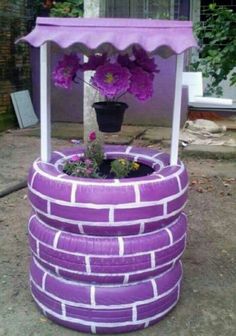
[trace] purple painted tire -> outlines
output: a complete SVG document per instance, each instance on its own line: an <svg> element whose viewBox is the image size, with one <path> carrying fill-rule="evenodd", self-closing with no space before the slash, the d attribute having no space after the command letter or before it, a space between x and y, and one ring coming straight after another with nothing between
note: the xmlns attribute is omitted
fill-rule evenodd
<svg viewBox="0 0 236 336"><path fill-rule="evenodd" d="M62 164L63 160L75 154L83 155L83 147L68 149L58 152L54 152L50 163L43 163L37 159L34 163L29 173L28 183L29 191L29 199L33 208L37 214L44 222L61 230L88 235L103 236L120 236L140 234L154 231L173 222L180 214L187 200L188 176L182 161L175 166L169 166L170 159L168 154L145 148L137 148L121 146L105 146L105 155L109 158L125 158L134 160L150 166L154 169L153 173L147 176L137 178L115 179L97 179L75 178L62 173Z"/></svg>
<svg viewBox="0 0 236 336"><path fill-rule="evenodd" d="M178 219L166 227L150 233L136 236L126 236L112 237L90 236L80 235L61 231L51 227L44 223L34 213L29 220L29 240L31 251L34 256L44 267L65 278L83 282L104 283L128 283L149 278L160 274L171 268L184 252L186 240L187 220L185 215L181 214Z"/></svg>
<svg viewBox="0 0 236 336"><path fill-rule="evenodd" d="M179 261L170 269L161 275L141 282L123 285L90 285L66 280L51 273L42 267L38 262L33 259L31 264L30 275L30 280L32 295L36 303L46 316L67 327L80 331L102 334L111 333L119 333L141 329L147 327L163 318L177 303L179 298L182 275L182 267Z"/></svg>

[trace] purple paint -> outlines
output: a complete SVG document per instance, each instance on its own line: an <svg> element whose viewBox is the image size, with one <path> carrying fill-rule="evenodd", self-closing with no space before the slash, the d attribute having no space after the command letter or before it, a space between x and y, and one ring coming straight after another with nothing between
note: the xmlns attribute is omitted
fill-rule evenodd
<svg viewBox="0 0 236 336"><path fill-rule="evenodd" d="M95 298L96 304L101 305L105 304L106 306L113 305L127 304L129 303L131 304L137 302L135 301L140 301L144 300L151 299L153 295L153 290L150 282L145 282L147 283L140 283L137 285L130 285L119 287L113 286L115 287L107 287L103 289L103 287L97 287L95 295Z"/></svg>
<svg viewBox="0 0 236 336"><path fill-rule="evenodd" d="M140 320L149 318L161 313L166 310L177 301L178 295L178 288L175 288L174 290L170 292L171 293L157 300L152 303L142 305L137 307L137 319Z"/></svg>
<svg viewBox="0 0 236 336"><path fill-rule="evenodd" d="M84 272L86 271L85 261L85 257L79 256L71 255L57 251L56 251L41 244L39 244L39 257L43 259L45 263L51 263L52 265L60 267L77 271Z"/></svg>
<svg viewBox="0 0 236 336"><path fill-rule="evenodd" d="M115 209L114 214L115 221L128 221L144 219L155 217L164 215L163 214L163 205L157 205L153 206L139 207L132 209Z"/></svg>
<svg viewBox="0 0 236 336"><path fill-rule="evenodd" d="M122 204L126 203L135 202L135 194L133 186L122 186L118 187L116 186L112 187L103 185L99 185L90 187L82 185L78 185L76 192L76 202L82 203L107 204Z"/></svg>
<svg viewBox="0 0 236 336"><path fill-rule="evenodd" d="M179 209L183 207L187 200L187 190L185 193L173 200L168 202L167 207L167 213L171 213L178 210Z"/></svg>
<svg viewBox="0 0 236 336"><path fill-rule="evenodd" d="M145 255L130 257L124 257L100 258L96 258L92 257L90 262L91 266L91 271L95 273L105 273L109 274L123 273L134 272L140 270L150 269L151 267L151 260L150 255Z"/></svg>
<svg viewBox="0 0 236 336"><path fill-rule="evenodd" d="M43 212L47 212L47 201L44 199L43 199L32 192L30 191L32 190L28 189L28 198L32 206L37 208L39 210Z"/></svg>
<svg viewBox="0 0 236 336"><path fill-rule="evenodd" d="M70 306L66 306L66 315L70 317L78 318L78 317L86 321L99 322L111 323L132 321L132 309L130 308L122 309L118 310L108 309L97 310L95 309L91 310L84 308L79 308Z"/></svg>
<svg viewBox="0 0 236 336"><path fill-rule="evenodd" d="M54 299L52 299L46 295L41 291L37 289L35 285L31 282L31 287L32 293L36 299L46 307L58 314L62 314L61 303L58 301Z"/></svg>
<svg viewBox="0 0 236 336"><path fill-rule="evenodd" d="M65 201L70 201L71 197L71 187L72 189L71 183L67 183L60 181L62 180L57 180L57 183L54 182L54 180L50 179L50 175L47 177L37 174L35 177L34 182L32 186L32 188L43 194L52 198L59 199Z"/></svg>
<svg viewBox="0 0 236 336"><path fill-rule="evenodd" d="M102 221L103 222L108 222L109 220L109 209L100 209L86 208L82 206L72 206L60 205L55 203L51 203L51 214L61 218L69 219L78 221L98 222Z"/></svg>
<svg viewBox="0 0 236 336"><path fill-rule="evenodd" d="M164 198L172 196L178 193L179 191L178 183L176 178L171 178L167 180L169 181L162 181L146 184L141 184L139 188L141 201L159 201L164 199Z"/></svg>
<svg viewBox="0 0 236 336"><path fill-rule="evenodd" d="M88 286L80 286L75 283L75 284L71 283L69 291L68 289L66 281L61 282L59 278L55 278L51 276L48 276L47 279L46 283L45 288L49 293L53 294L59 298L60 299L62 299L78 303L90 304L90 287Z"/></svg>

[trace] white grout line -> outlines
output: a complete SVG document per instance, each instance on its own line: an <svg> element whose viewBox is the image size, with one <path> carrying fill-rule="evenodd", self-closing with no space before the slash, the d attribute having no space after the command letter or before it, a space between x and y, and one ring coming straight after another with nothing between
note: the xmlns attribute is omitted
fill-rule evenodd
<svg viewBox="0 0 236 336"><path fill-rule="evenodd" d="M165 230L167 233L169 237L170 243L170 245L173 245L174 239L173 240L173 235L170 229L169 228L165 228Z"/></svg>
<svg viewBox="0 0 236 336"><path fill-rule="evenodd" d="M57 233L55 235L53 242L53 248L56 249L57 249L58 243L60 236L62 233L62 231L57 231Z"/></svg>
<svg viewBox="0 0 236 336"><path fill-rule="evenodd" d="M144 325L144 328L147 328L149 325L150 321L146 321Z"/></svg>
<svg viewBox="0 0 236 336"><path fill-rule="evenodd" d="M78 224L79 232L82 234L84 234L84 231L83 224Z"/></svg>
<svg viewBox="0 0 236 336"><path fill-rule="evenodd" d="M141 221L140 226L139 234L143 234L145 229L145 224L146 223L142 222Z"/></svg>
<svg viewBox="0 0 236 336"><path fill-rule="evenodd" d="M112 205L109 209L109 223L112 224L114 223L114 208Z"/></svg>
<svg viewBox="0 0 236 336"><path fill-rule="evenodd" d="M126 152L126 154L130 153L131 149L132 151L132 146L128 146L125 152L124 151L124 155Z"/></svg>
<svg viewBox="0 0 236 336"><path fill-rule="evenodd" d="M155 255L155 251L152 251L150 255L151 257L151 268L154 269L155 269L156 265Z"/></svg>
<svg viewBox="0 0 236 336"><path fill-rule="evenodd" d="M66 307L64 303L61 303L62 315L64 317L66 317Z"/></svg>
<svg viewBox="0 0 236 336"><path fill-rule="evenodd" d="M125 246L124 245L124 241L122 237L118 237L119 251L119 256L123 256L124 254L124 250Z"/></svg>
<svg viewBox="0 0 236 336"><path fill-rule="evenodd" d="M137 185L134 185L135 197L135 202L140 204L141 200L140 192L139 185L135 184Z"/></svg>
<svg viewBox="0 0 236 336"><path fill-rule="evenodd" d="M124 275L124 279L123 284L127 284L129 280L129 273L127 273Z"/></svg>
<svg viewBox="0 0 236 336"><path fill-rule="evenodd" d="M91 271L90 258L87 254L85 257L86 272L86 273L91 274Z"/></svg>
<svg viewBox="0 0 236 336"><path fill-rule="evenodd" d="M76 198L77 184L73 183L72 185L71 192L71 201L72 203L76 203Z"/></svg>
<svg viewBox="0 0 236 336"><path fill-rule="evenodd" d="M59 151L54 151L53 153L57 154L62 157L64 158L67 156L65 154Z"/></svg>
<svg viewBox="0 0 236 336"><path fill-rule="evenodd" d="M90 302L92 307L95 307L96 306L95 297L95 286L93 286L95 285L91 286L90 291Z"/></svg>
<svg viewBox="0 0 236 336"><path fill-rule="evenodd" d="M163 205L163 215L166 216L167 214L167 202L164 202Z"/></svg>
<svg viewBox="0 0 236 336"><path fill-rule="evenodd" d="M35 171L32 177L30 185L31 185L32 188L33 186L34 180L38 172L36 171Z"/></svg>
<svg viewBox="0 0 236 336"><path fill-rule="evenodd" d="M157 286L155 279L151 279L151 283L153 288L153 297L156 298L158 297L158 293Z"/></svg>
<svg viewBox="0 0 236 336"><path fill-rule="evenodd" d="M59 276L60 276L59 267L57 266L55 266L55 273Z"/></svg>
<svg viewBox="0 0 236 336"><path fill-rule="evenodd" d="M51 212L51 204L50 200L47 200L47 212L50 216Z"/></svg>
<svg viewBox="0 0 236 336"><path fill-rule="evenodd" d="M135 305L133 305L132 310L132 321L135 322L137 321L137 306Z"/></svg>
<svg viewBox="0 0 236 336"><path fill-rule="evenodd" d="M36 252L37 256L40 256L39 246L39 242L35 237L36 243Z"/></svg>
<svg viewBox="0 0 236 336"><path fill-rule="evenodd" d="M181 183L179 175L176 175L176 177L178 184L179 191L181 191L182 190Z"/></svg>
<svg viewBox="0 0 236 336"><path fill-rule="evenodd" d="M91 332L92 334L96 334L96 326L94 323L93 325L91 321Z"/></svg>
<svg viewBox="0 0 236 336"><path fill-rule="evenodd" d="M47 273L44 273L42 279L42 290L45 291L45 286L47 275Z"/></svg>

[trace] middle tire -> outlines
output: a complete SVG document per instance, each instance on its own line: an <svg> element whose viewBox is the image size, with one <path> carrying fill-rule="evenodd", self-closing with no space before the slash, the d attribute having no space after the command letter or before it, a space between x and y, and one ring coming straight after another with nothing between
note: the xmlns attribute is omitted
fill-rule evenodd
<svg viewBox="0 0 236 336"><path fill-rule="evenodd" d="M169 269L181 256L184 251L186 242L187 219L185 215L181 214L178 219L166 227L147 234L132 236L107 237L95 236L88 236L75 234L58 230L46 224L34 214L29 221L29 238L31 250L35 258L41 265L64 278L71 279L83 282L110 283L126 283L138 281L158 275Z"/></svg>

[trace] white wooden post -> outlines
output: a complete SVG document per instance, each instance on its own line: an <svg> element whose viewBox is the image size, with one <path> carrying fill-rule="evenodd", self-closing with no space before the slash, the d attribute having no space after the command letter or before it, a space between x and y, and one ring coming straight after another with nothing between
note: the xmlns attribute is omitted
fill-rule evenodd
<svg viewBox="0 0 236 336"><path fill-rule="evenodd" d="M182 81L183 69L184 53L177 55L176 73L175 84L175 91L174 104L173 113L172 128L171 149L171 153L170 164L172 165L176 165L178 160L178 151L179 141L180 123L182 92Z"/></svg>
<svg viewBox="0 0 236 336"><path fill-rule="evenodd" d="M40 126L41 132L41 160L44 162L49 162L51 158L51 98L50 85L51 79L50 81L51 76L50 57L50 51L51 47L49 42L43 44L40 48L40 122L41 128Z"/></svg>
<svg viewBox="0 0 236 336"><path fill-rule="evenodd" d="M92 104L96 101L98 101L99 96L97 92L92 88L84 83L84 88L83 113L84 135L84 141L86 144L88 137L88 135L90 131L96 131L98 137L100 138L103 137L99 133L94 109L92 108ZM100 13L100 5L101 1L99 0L84 0L84 17L99 17ZM84 80L88 82L90 82L91 75L94 73L90 71L86 71L84 74Z"/></svg>

